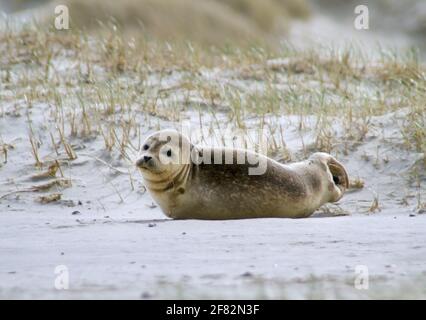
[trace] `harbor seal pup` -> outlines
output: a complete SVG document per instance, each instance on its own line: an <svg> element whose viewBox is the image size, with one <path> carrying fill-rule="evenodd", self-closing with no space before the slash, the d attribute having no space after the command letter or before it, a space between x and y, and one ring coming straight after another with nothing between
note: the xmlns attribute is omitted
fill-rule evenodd
<svg viewBox="0 0 426 320"><path fill-rule="evenodd" d="M191 143L187 137L173 130L163 130L149 136L143 146L143 153L135 165L140 169L147 189L167 217L175 219L232 219L272 217L295 218L308 217L324 203L339 201L348 187L348 175L343 165L330 155L325 153L314 153L308 160L290 164L283 164L260 154L241 149L197 147ZM265 170L260 174L249 174L249 170L254 167L250 159L256 158L265 164Z"/></svg>

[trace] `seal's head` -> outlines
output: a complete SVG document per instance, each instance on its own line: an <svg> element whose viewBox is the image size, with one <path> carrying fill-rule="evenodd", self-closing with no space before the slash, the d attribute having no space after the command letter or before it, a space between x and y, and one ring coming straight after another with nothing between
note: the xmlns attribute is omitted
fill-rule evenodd
<svg viewBox="0 0 426 320"><path fill-rule="evenodd" d="M156 132L149 136L145 141L142 147L142 153L135 165L141 170L144 178L171 179L180 173L190 162L190 154L192 149L192 145L187 137L181 134L178 131L169 129Z"/></svg>

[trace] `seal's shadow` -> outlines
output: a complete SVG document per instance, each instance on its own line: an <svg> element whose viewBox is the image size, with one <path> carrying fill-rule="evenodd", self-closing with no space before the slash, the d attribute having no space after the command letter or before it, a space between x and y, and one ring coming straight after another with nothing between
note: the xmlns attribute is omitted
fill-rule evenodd
<svg viewBox="0 0 426 320"><path fill-rule="evenodd" d="M173 219L169 219L165 218L166 219L158 219L140 220L127 220L122 222L124 223L128 223L145 224L154 224L168 222L173 221Z"/></svg>

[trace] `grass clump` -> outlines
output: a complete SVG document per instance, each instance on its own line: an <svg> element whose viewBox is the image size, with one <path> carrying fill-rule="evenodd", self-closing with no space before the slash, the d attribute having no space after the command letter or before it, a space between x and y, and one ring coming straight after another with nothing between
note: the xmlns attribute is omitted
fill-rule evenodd
<svg viewBox="0 0 426 320"><path fill-rule="evenodd" d="M196 42L203 45L239 44L256 43L274 45L285 33L288 29L290 22L293 18L306 18L309 14L308 6L305 0L266 0L261 2L252 0L232 0L228 1L218 0L124 0L119 2L112 0L96 0L92 1L76 0L59 1L53 4L67 4L71 19L71 27L75 29L102 32L102 25L115 25L130 35L146 37L169 41L179 40ZM51 17L45 19L50 23Z"/></svg>
<svg viewBox="0 0 426 320"><path fill-rule="evenodd" d="M80 30L61 32L44 29L36 24L19 30L10 29L0 33L0 76L9 80L0 84L0 117L25 118L29 126L41 106L45 106L43 130L31 125L28 143L31 156L38 167L45 168L49 161L72 162L79 158L78 141L99 141L103 153L132 165L147 131L168 127L177 127L178 120L191 119L202 132L200 143L210 143L209 135L220 145L233 146L228 133L232 128L248 135L255 128L264 130L268 137L267 153L282 162L304 158L317 151L349 155L378 137L382 144L424 156L426 149L425 116L426 86L425 67L412 56L385 56L373 62L352 50L305 51L283 46L279 50L260 46L205 46L195 43L176 41L167 42L143 37L130 37L119 29L105 27L101 33L89 34ZM375 150L365 150L363 157L378 171L389 163L389 155L383 155ZM301 150L292 150L287 141L297 139ZM9 149L0 142L0 154L5 158ZM247 139L241 144L245 147L257 144ZM393 128L397 133L386 132L386 127ZM45 149L46 144L52 146L49 154Z"/></svg>

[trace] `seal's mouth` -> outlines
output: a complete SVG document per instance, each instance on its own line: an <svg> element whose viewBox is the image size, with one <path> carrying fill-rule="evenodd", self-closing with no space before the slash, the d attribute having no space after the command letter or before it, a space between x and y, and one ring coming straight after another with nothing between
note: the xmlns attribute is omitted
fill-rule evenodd
<svg viewBox="0 0 426 320"><path fill-rule="evenodd" d="M142 170L149 170L153 168L153 160L151 156L142 156L141 158L136 161L136 167Z"/></svg>
<svg viewBox="0 0 426 320"><path fill-rule="evenodd" d="M157 160L150 156L143 156L138 160L136 162L136 167L141 171L143 175L147 174L152 175L160 175L164 173L164 172L168 170L160 165L162 164Z"/></svg>

